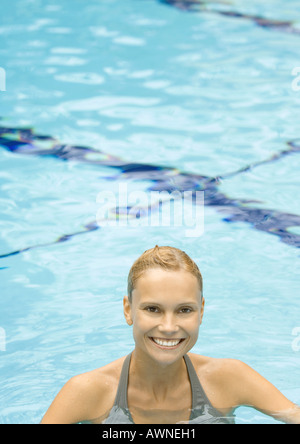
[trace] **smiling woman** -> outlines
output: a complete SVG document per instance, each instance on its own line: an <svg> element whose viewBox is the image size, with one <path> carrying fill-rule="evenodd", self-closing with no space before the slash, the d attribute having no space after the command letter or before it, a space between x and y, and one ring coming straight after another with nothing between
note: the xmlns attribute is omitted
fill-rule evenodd
<svg viewBox="0 0 300 444"><path fill-rule="evenodd" d="M127 324L132 325L135 347L132 353L96 370L73 377L63 387L44 416L42 423L77 423L82 422L112 424L135 424L214 423L227 424L234 423L233 414L235 408L241 405L248 405L287 423L300 423L300 409L283 395L270 383L251 368L239 360L229 359L217 359L195 354L189 352L196 343L204 311L204 303L201 272L198 267L186 253L173 247L155 247L142 254L132 266L128 278L128 293L123 300L124 313Z"/></svg>

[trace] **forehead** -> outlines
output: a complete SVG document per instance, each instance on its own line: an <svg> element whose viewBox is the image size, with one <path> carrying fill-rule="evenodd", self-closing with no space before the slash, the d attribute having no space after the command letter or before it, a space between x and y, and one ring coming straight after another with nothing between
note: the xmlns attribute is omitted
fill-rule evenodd
<svg viewBox="0 0 300 444"><path fill-rule="evenodd" d="M168 271L158 268L148 270L139 278L133 291L138 297L143 299L151 297L156 299L159 298L172 297L172 299L181 299L184 301L186 297L190 299L192 298L197 302L201 296L199 285L197 278L192 274L183 270L173 271Z"/></svg>

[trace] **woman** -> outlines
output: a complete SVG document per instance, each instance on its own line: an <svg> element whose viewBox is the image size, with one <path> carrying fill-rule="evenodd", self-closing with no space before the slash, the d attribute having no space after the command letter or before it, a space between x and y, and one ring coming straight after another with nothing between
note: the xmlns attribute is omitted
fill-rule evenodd
<svg viewBox="0 0 300 444"><path fill-rule="evenodd" d="M197 265L186 253L174 247L156 247L146 251L133 263L128 278L128 294L123 301L125 319L133 328L135 347L132 353L98 369L71 378L60 391L44 416L41 423L78 423L82 422L114 424L134 423L140 424L209 423L233 423L232 415L235 408L241 405L249 405L286 423L300 423L300 408L291 402L271 384L246 364L238 360L230 359L216 359L187 352L196 344L204 310L202 277Z"/></svg>

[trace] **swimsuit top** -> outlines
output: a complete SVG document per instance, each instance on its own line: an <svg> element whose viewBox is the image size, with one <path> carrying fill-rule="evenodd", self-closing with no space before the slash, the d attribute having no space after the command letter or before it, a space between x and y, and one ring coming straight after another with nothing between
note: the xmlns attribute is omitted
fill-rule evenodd
<svg viewBox="0 0 300 444"><path fill-rule="evenodd" d="M214 423L219 424L233 424L235 420L231 417L225 417L216 409L212 405L204 392L190 358L184 354L184 358L190 380L192 392L192 408L189 421L189 424L210 424ZM131 355L130 353L125 359L122 369L116 396L113 406L107 418L101 423L106 424L135 424L129 410L127 400L127 394L129 370Z"/></svg>

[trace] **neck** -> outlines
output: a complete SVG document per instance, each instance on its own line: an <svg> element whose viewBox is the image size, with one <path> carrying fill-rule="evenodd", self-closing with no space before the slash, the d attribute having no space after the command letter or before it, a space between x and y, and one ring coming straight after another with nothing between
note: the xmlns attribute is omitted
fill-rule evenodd
<svg viewBox="0 0 300 444"><path fill-rule="evenodd" d="M187 377L187 370L183 357L170 364L163 364L153 359L148 355L139 350L135 349L132 354L130 369L130 374L134 376L134 385L140 386L146 392L151 393L156 397L165 397L169 392L173 393L176 388L181 386L183 382Z"/></svg>

